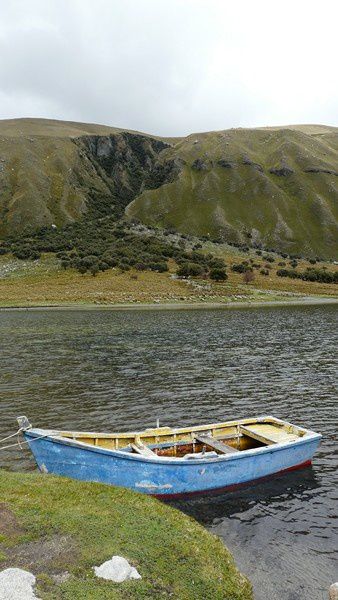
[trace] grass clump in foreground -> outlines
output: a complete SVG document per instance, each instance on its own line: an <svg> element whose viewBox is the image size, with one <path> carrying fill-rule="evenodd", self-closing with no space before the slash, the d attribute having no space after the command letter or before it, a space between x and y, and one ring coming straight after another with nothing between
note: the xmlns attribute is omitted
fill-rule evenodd
<svg viewBox="0 0 338 600"><path fill-rule="evenodd" d="M74 481L48 475L11 473L0 470L0 570L9 567L25 568L36 575L38 583L36 593L41 599L83 600L173 598L179 600L252 600L251 585L238 571L229 552L218 538L210 534L190 517L152 498L125 489ZM139 570L142 580L117 584L95 578L92 567L108 559L113 555L122 555ZM71 574L65 581L64 572Z"/></svg>

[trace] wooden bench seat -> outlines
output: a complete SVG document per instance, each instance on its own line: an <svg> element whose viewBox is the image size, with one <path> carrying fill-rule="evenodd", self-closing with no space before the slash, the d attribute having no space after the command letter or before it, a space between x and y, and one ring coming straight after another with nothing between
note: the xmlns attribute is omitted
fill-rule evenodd
<svg viewBox="0 0 338 600"><path fill-rule="evenodd" d="M263 443L267 445L286 442L293 441L299 438L296 434L290 433L288 431L281 427L269 424L261 423L256 424L243 426L244 425L240 425L240 432L245 435Z"/></svg>
<svg viewBox="0 0 338 600"><path fill-rule="evenodd" d="M198 442L206 445L220 452L225 454L239 452L239 450L233 447L223 443L224 442L220 440L207 435L199 435L194 438L197 442Z"/></svg>
<svg viewBox="0 0 338 600"><path fill-rule="evenodd" d="M152 458L157 457L157 454L154 452L148 447L142 443L140 442L131 443L130 446L134 451L135 452L146 457L150 457Z"/></svg>

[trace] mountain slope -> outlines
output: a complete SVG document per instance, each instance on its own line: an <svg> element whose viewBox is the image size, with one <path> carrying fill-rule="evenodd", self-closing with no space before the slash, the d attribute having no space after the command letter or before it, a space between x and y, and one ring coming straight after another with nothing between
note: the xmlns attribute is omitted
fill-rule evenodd
<svg viewBox="0 0 338 600"><path fill-rule="evenodd" d="M309 255L319 254L328 258L337 256L338 222L338 129L318 126L305 126L294 129L274 128L252 130L242 129L191 135L161 153L161 160L180 160L182 165L178 179L156 190L145 191L128 206L127 214L149 224L175 228L184 233L223 239L237 243L258 244L271 248Z"/></svg>
<svg viewBox="0 0 338 600"><path fill-rule="evenodd" d="M36 119L0 120L0 237L13 236L44 226L60 226L83 217L93 219L112 214L118 219L126 212L128 218L136 218L150 225L173 227L179 231L249 245L256 245L311 256L336 257L338 234L338 129L320 125L307 125L250 129L233 129L225 131L194 134L183 138L161 138L141 133L98 125Z"/></svg>
<svg viewBox="0 0 338 600"><path fill-rule="evenodd" d="M124 208L146 185L153 186L157 177L161 185L166 177L156 171L155 164L158 153L169 145L166 141L150 136L103 126L34 119L21 119L0 122L0 236L16 235L47 225L61 226L69 222L80 219L85 213L98 217L113 213L118 217L123 213Z"/></svg>

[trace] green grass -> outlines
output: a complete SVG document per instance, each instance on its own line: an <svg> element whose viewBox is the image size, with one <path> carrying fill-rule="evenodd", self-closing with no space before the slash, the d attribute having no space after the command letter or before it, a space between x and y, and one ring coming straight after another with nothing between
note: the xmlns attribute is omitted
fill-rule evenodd
<svg viewBox="0 0 338 600"><path fill-rule="evenodd" d="M153 303L169 305L173 304L228 303L286 301L299 300L303 297L324 298L337 298L338 288L337 284L306 281L277 276L281 261L285 268L290 268L290 261L270 252L275 261L271 262L268 277L259 273L266 263L264 256L259 256L252 250L245 252L227 245L204 242L200 251L204 254L211 254L224 260L227 267L228 280L222 283L197 278L193 281L178 280L172 277L178 266L173 260L168 260L169 271L165 273L158 273L151 271L140 272L133 270L122 272L118 269L111 269L99 273L95 278L89 273L83 275L73 269L62 269L59 260L51 253L43 254L39 260L35 261L16 259L10 255L0 256L0 307L52 306L73 305L71 306L133 304L137 305ZM254 281L247 286L243 281L243 275L232 271L231 266L243 261L254 263ZM315 265L317 269L337 272L338 266L331 263L320 262ZM307 260L298 260L297 271L302 272L313 266ZM194 245L196 238L187 242L187 250ZM169 242L167 236L162 237Z"/></svg>
<svg viewBox="0 0 338 600"><path fill-rule="evenodd" d="M301 130L277 129L242 129L189 136L172 148L161 153L162 160L179 159L185 162L178 179L156 190L146 190L128 206L127 213L130 218L137 218L149 225L172 226L181 232L199 236L222 237L227 240L243 243L259 242L266 248L273 248L306 256L320 256L326 258L336 258L338 250L338 214L337 207L338 173L338 140L337 129L318 130L322 133L308 134ZM278 176L270 173L270 169L278 168L286 164L293 172L287 176ZM197 158L204 161L206 168L199 171L191 167ZM310 173L305 170L312 167L332 171L332 173ZM228 161L233 168L225 168L218 165L220 159ZM243 164L249 159L253 164Z"/></svg>
<svg viewBox="0 0 338 600"><path fill-rule="evenodd" d="M17 119L6 119L0 120L0 136L16 137L21 138L27 136L36 136L66 138L75 138L88 135L110 135L125 131L138 134L139 132L132 130L114 127L93 123L86 123L39 118L21 118ZM181 138L164 137L165 138L154 135L151 137L175 142ZM146 136L149 134L142 134Z"/></svg>
<svg viewBox="0 0 338 600"><path fill-rule="evenodd" d="M337 190L338 186L338 128L315 125L233 130L195 134L182 138L160 138L132 132L126 137L123 130L99 125L37 119L0 120L0 183L2 191L0 201L0 236L18 235L24 230L54 224L61 226L99 209L104 214L117 211L119 216L128 203L127 214L150 225L175 227L180 232L247 244L260 243L266 248L283 250L289 253L336 259L338 248ZM273 175L269 170L286 165L294 172L284 177ZM102 136L104 151L99 156L95 149L97 136ZM191 166L196 159L204 161L207 169L198 171ZM116 143L106 155L108 136L113 136ZM172 145L163 151L156 145L160 139ZM220 159L231 162L233 168L223 168L217 164ZM170 183L162 184L161 174L168 172ZM182 169L179 175L169 172L173 164ZM315 173L305 172L313 168L320 171ZM157 189L143 189L144 184L149 188L158 185Z"/></svg>
<svg viewBox="0 0 338 600"><path fill-rule="evenodd" d="M10 566L25 567L36 575L38 580L38 595L43 599L81 600L171 598L179 600L252 600L251 585L237 570L230 554L218 538L210 534L190 517L152 498L126 490L97 484L90 484L39 474L23 474L0 471L0 569ZM116 584L94 578L92 567L116 555L123 555L139 570L143 580ZM55 582L55 576L66 571L70 573L69 579L61 584Z"/></svg>

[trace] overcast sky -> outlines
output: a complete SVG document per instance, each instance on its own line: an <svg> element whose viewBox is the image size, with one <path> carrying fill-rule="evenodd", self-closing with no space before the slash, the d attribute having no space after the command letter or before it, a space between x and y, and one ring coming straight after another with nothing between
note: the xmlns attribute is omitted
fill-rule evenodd
<svg viewBox="0 0 338 600"><path fill-rule="evenodd" d="M317 123L338 125L338 0L285 0L278 2L266 0L2 0L0 7L0 118L31 116L100 123L166 135L181 135L204 130L296 123Z"/></svg>

